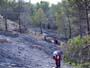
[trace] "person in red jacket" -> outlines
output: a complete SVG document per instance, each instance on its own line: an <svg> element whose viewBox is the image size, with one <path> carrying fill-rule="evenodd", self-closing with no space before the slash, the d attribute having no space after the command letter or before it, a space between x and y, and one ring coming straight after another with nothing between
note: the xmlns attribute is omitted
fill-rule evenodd
<svg viewBox="0 0 90 68"><path fill-rule="evenodd" d="M61 57L62 51L58 50L57 50L53 52L53 59L55 60L56 68L60 68L61 66Z"/></svg>

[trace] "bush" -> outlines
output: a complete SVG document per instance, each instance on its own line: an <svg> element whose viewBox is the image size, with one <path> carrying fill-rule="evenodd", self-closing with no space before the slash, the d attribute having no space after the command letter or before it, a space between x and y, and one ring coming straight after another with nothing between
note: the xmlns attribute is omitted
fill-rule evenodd
<svg viewBox="0 0 90 68"><path fill-rule="evenodd" d="M84 64L81 65L81 68L90 68L90 63L87 63L85 62L89 61L90 62L90 56L89 58L90 54L90 48L89 47L87 48L83 48L86 47L88 45L90 45L90 35L86 35L88 36L83 36L81 39L80 36L75 37L71 39L67 42L67 51L64 52L64 60L67 62L72 62L69 64L73 65L77 65L78 63L82 63L83 61Z"/></svg>
<svg viewBox="0 0 90 68"><path fill-rule="evenodd" d="M83 36L82 38L79 36L73 38L68 41L68 44L73 45L81 45L90 44L90 35L86 35L88 36Z"/></svg>
<svg viewBox="0 0 90 68"><path fill-rule="evenodd" d="M90 68L90 62L86 62L82 64L81 63L81 68Z"/></svg>

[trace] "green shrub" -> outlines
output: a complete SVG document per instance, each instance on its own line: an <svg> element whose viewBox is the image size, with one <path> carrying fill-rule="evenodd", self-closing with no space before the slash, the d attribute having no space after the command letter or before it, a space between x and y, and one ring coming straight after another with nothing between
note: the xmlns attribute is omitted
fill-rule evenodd
<svg viewBox="0 0 90 68"><path fill-rule="evenodd" d="M70 63L71 65L75 66L76 65L77 67L78 63L81 63L81 57L83 60L84 64L81 64L80 67L83 68L90 68L90 63L87 63L88 58L87 60L88 57L90 60L89 55L90 57L89 52L90 54L90 48L87 48L83 49L84 47L82 46L85 46L89 44L90 44L90 35L86 35L88 36L83 36L81 39L80 36L75 37L71 39L67 42L67 51L65 51L64 55L64 59L65 61ZM84 59L82 58L87 57ZM89 62L90 62L90 61L89 60Z"/></svg>
<svg viewBox="0 0 90 68"><path fill-rule="evenodd" d="M68 41L68 44L73 45L81 45L90 44L90 35L86 35L88 36L83 36L82 38L79 36L73 38Z"/></svg>

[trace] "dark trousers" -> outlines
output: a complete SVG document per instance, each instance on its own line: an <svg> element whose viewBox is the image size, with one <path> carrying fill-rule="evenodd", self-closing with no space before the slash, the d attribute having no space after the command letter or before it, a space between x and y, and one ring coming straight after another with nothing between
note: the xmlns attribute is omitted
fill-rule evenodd
<svg viewBox="0 0 90 68"><path fill-rule="evenodd" d="M59 62L60 63L56 63L56 68L60 68L61 67L61 63Z"/></svg>

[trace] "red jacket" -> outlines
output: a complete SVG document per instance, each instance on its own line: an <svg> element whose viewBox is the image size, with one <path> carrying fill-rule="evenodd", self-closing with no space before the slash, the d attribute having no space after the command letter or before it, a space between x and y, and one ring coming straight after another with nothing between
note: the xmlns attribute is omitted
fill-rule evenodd
<svg viewBox="0 0 90 68"><path fill-rule="evenodd" d="M55 55L57 56L53 56L54 61L55 59L56 64L60 63L61 59L61 56L59 55Z"/></svg>

